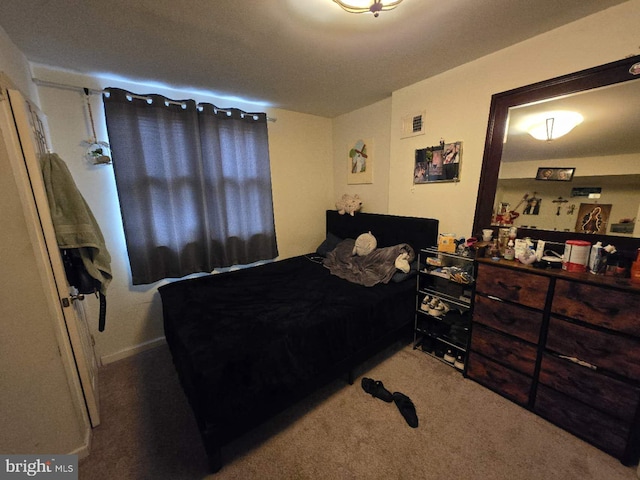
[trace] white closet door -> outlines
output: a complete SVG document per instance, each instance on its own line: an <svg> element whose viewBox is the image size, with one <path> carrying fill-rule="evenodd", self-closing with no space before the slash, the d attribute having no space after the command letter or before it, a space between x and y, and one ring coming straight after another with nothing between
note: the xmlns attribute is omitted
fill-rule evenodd
<svg viewBox="0 0 640 480"><path fill-rule="evenodd" d="M45 115L24 98L19 91L8 89L8 93L19 146L16 158L22 157L27 175L25 187L31 190L51 267L60 307L73 353L73 358L79 377L91 425L95 427L100 424L98 386L98 364L93 349L93 343L87 325L84 309L77 305L78 300L72 296L57 243L39 162L39 155L47 152L49 143Z"/></svg>

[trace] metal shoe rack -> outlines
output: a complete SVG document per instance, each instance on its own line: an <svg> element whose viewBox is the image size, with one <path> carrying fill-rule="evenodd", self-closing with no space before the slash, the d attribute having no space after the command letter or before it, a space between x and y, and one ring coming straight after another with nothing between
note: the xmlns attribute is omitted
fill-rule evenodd
<svg viewBox="0 0 640 480"><path fill-rule="evenodd" d="M470 337L469 333L475 284L476 267L473 257L438 251L435 247L428 247L419 251L419 262L420 268L417 280L416 307L413 349L420 349L429 355L463 372L466 366L466 359Z"/></svg>

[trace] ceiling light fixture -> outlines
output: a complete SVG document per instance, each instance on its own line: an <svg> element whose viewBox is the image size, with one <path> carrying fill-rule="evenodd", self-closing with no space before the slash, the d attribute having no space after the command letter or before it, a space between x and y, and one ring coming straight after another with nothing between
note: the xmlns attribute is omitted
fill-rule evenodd
<svg viewBox="0 0 640 480"><path fill-rule="evenodd" d="M532 123L527 129L528 133L533 137L538 140L550 141L561 137L569 133L572 129L583 121L583 116L576 112L566 111L556 111L542 114L538 116L538 120Z"/></svg>
<svg viewBox="0 0 640 480"><path fill-rule="evenodd" d="M369 12L373 13L375 18L379 16L380 11L384 11L391 10L397 7L403 0L397 0L393 1L389 0L332 0L349 13L364 13Z"/></svg>

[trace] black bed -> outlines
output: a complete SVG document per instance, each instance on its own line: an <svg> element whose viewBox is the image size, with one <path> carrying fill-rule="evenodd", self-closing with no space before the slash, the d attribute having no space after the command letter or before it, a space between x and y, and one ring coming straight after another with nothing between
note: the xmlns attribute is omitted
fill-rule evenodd
<svg viewBox="0 0 640 480"><path fill-rule="evenodd" d="M227 273L174 282L159 288L162 300L165 334L183 388L195 414L212 472L222 467L221 447L340 375L350 374L353 368L410 330L415 313L415 278L367 287L349 282L331 274L316 256L310 254ZM375 214L340 215L334 211L326 211L327 233L342 239L353 238L369 230L376 237L379 249L407 242L417 252L422 247L436 244L438 220Z"/></svg>

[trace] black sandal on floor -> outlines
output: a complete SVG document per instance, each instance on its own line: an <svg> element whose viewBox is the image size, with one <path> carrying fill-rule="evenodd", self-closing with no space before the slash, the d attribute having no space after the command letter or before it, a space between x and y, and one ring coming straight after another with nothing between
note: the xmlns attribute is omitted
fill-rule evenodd
<svg viewBox="0 0 640 480"><path fill-rule="evenodd" d="M371 395L384 401L390 404L393 400L393 395L386 389L381 381L376 381L372 379L363 377L361 383L363 390Z"/></svg>
<svg viewBox="0 0 640 480"><path fill-rule="evenodd" d="M418 428L418 419L414 405L411 400L407 396L403 394L395 391L392 395L393 400L398 408L400 412L410 427L414 428Z"/></svg>

